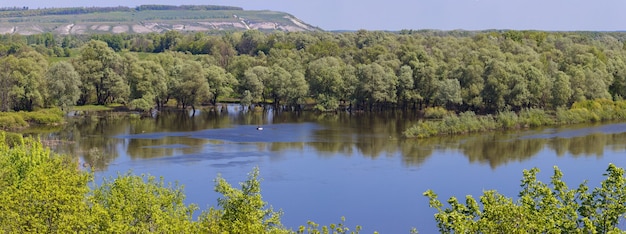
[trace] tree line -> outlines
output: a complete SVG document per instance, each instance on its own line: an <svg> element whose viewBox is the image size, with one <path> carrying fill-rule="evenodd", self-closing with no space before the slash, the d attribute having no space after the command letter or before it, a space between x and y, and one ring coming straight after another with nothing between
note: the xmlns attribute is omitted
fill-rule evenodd
<svg viewBox="0 0 626 234"><path fill-rule="evenodd" d="M102 34L87 36L57 36L46 34L25 36L3 35L0 39L2 90L0 100L0 110L29 110L39 106L123 103L141 108L161 107L173 99L181 107L194 107L201 104L215 104L222 98L239 98L245 105L271 103L282 109L300 109L309 104L322 111L345 109L370 111L394 109L414 110L426 107L442 107L451 110L485 113L532 108L551 110L568 106L577 101L600 99L621 100L626 93L626 72L625 33L605 32L486 31L482 32L450 31L402 31L398 33L362 30L355 32L280 32L266 33L251 30L242 32L228 32L217 35L206 33L183 34L177 31L145 34ZM68 88L61 91L51 86L56 84ZM69 55L69 59L53 59Z"/></svg>

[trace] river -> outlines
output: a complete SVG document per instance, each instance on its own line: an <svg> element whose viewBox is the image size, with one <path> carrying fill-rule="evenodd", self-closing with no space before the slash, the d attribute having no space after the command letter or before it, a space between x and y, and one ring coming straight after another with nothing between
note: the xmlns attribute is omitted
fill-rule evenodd
<svg viewBox="0 0 626 234"><path fill-rule="evenodd" d="M227 112L209 111L162 113L146 118L123 118L114 113L107 113L102 116L70 117L66 126L43 136L48 139L62 140L65 144L53 144L57 151L80 156L81 161L95 169L97 179L128 173L161 176L168 182L177 182L182 185L187 196L186 202L196 204L203 210L216 205L219 195L213 191L214 180L219 174L234 186L247 178L247 174L256 166L260 172L263 199L276 209L284 212L282 219L284 225L295 230L309 220L323 225L338 222L344 215L347 227L362 226L362 233L407 233L414 227L421 233L434 233L438 231L433 216L436 210L428 207L428 200L421 194L428 189L433 189L444 203L451 195L463 199L467 193L477 198L486 190L494 189L512 198L518 194L523 169L540 168L539 179L547 183L555 165L564 172L564 179L570 187L576 187L586 179L591 187L598 186L609 163L626 168L626 123L589 124L563 127L418 139L403 139L402 131L416 122L416 116L394 112L380 113L332 114L280 112L243 112L236 106L229 106Z"/></svg>

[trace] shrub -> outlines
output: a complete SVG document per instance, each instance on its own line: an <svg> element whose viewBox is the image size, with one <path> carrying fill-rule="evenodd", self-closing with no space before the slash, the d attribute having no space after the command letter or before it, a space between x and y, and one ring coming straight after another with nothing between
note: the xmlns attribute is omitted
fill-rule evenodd
<svg viewBox="0 0 626 234"><path fill-rule="evenodd" d="M612 233L618 231L617 226L619 219L626 214L626 180L623 169L610 164L605 175L606 179L591 192L584 182L575 189L569 189L562 179L563 173L555 166L550 185L537 181L538 169L524 170L520 193L517 201L502 195L493 190L485 191L479 200L482 206L471 196L466 196L466 201L464 205L454 196L447 200L450 207L444 209L436 194L431 190L426 191L423 195L429 198L429 205L438 211L435 216L440 232L445 233Z"/></svg>
<svg viewBox="0 0 626 234"><path fill-rule="evenodd" d="M520 122L524 124L526 126L533 127L537 127L546 125L550 125L554 123L553 119L543 110L534 108L529 108L531 109L524 109L520 111L519 116Z"/></svg>
<svg viewBox="0 0 626 234"><path fill-rule="evenodd" d="M28 123L24 120L22 116L16 113L0 113L0 129L6 129L4 130L11 129L16 129L26 127L28 126Z"/></svg>
<svg viewBox="0 0 626 234"><path fill-rule="evenodd" d="M588 122L594 122L602 120L599 116L585 108L569 109L558 108L556 112L556 123L561 124L572 124Z"/></svg>
<svg viewBox="0 0 626 234"><path fill-rule="evenodd" d="M424 110L424 117L426 118L437 119L441 119L445 117L445 116L449 116L454 114L453 112L449 111L442 107L429 107Z"/></svg>
<svg viewBox="0 0 626 234"><path fill-rule="evenodd" d="M45 109L37 111L31 112L19 112L24 118L26 121L31 122L37 124L45 125L54 124L58 124L63 122L63 113L60 109L56 108L51 108L53 109Z"/></svg>
<svg viewBox="0 0 626 234"><path fill-rule="evenodd" d="M206 228L205 232L214 233L220 233L226 230L232 233L287 233L279 220L283 212L276 212L263 201L260 193L261 189L258 177L259 172L258 168L255 168L248 176L248 180L241 184L241 189L234 188L220 176L216 179L215 191L222 194L224 198L218 198L218 204L221 210L211 209L201 215L202 228Z"/></svg>
<svg viewBox="0 0 626 234"><path fill-rule="evenodd" d="M509 129L520 128L520 121L518 116L515 112L511 111L502 111L504 112L500 112L496 115L496 119L498 123L501 127L505 129Z"/></svg>
<svg viewBox="0 0 626 234"><path fill-rule="evenodd" d="M136 99L132 100L129 104L129 109L133 110L148 111L155 106L149 101L143 98L139 98L141 99Z"/></svg>
<svg viewBox="0 0 626 234"><path fill-rule="evenodd" d="M415 125L409 128L403 133L406 137L415 138L423 138L430 137L435 135L440 134L439 125L441 124L440 122L428 121L420 121Z"/></svg>
<svg viewBox="0 0 626 234"><path fill-rule="evenodd" d="M22 136L23 138L22 134L17 133L7 132L0 131L0 134L5 134L4 144L5 144L10 147L14 147L22 143L23 139ZM2 144L1 141L0 144Z"/></svg>

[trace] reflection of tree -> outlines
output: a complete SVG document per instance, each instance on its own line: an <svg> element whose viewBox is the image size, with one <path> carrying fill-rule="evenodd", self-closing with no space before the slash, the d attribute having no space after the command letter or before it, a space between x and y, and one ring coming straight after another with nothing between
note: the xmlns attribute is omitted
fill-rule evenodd
<svg viewBox="0 0 626 234"><path fill-rule="evenodd" d="M162 137L164 138L152 139L130 139L128 144L127 151L128 155L132 158L154 158L170 156L177 154L191 154L199 152L202 146L208 142L208 140L183 137Z"/></svg>
<svg viewBox="0 0 626 234"><path fill-rule="evenodd" d="M116 149L117 145L123 143L123 141L112 136L124 133L128 126L127 121L107 112L106 117L89 116L85 117L68 119L68 124L64 125L63 129L53 134L42 135L44 143L48 142L51 148L60 153L81 156L85 162L85 166L93 168L95 170L104 170L108 164L117 158L118 154Z"/></svg>
<svg viewBox="0 0 626 234"><path fill-rule="evenodd" d="M426 159L432 155L434 151L442 149L457 149L459 144L467 136L463 136L455 135L457 136L433 137L422 139L402 139L398 146L401 152L403 158L403 162L408 166L419 166L424 163Z"/></svg>
<svg viewBox="0 0 626 234"><path fill-rule="evenodd" d="M571 154L574 157L578 157L582 155L594 155L598 157L603 155L605 147L610 146L614 150L621 150L626 149L626 133L614 134L601 134L597 133L579 137L567 138L557 138L551 139L548 143L548 147L554 150L558 156L562 156L567 153Z"/></svg>
<svg viewBox="0 0 626 234"><path fill-rule="evenodd" d="M338 153L346 155L352 155L354 151L353 147L354 143L350 142L311 142L307 144L307 145L313 148L317 151L318 154L321 154L321 156L330 154L331 155Z"/></svg>
<svg viewBox="0 0 626 234"><path fill-rule="evenodd" d="M325 147L317 150L328 152L333 149L344 150L348 149L352 150L352 145L362 154L367 157L377 158L381 155L392 155L397 152L400 145L399 137L404 129L412 123L409 119L414 118L405 118L404 114L399 112L386 112L382 113L369 113L347 114L347 113L319 115L311 115L312 121L322 125L324 128L314 131L313 136L317 139L323 140L326 144L316 143L313 147Z"/></svg>
<svg viewBox="0 0 626 234"><path fill-rule="evenodd" d="M547 141L546 139L501 139L504 135L496 133L480 135L468 139L459 145L459 149L469 158L470 162L488 163L493 168L507 163L513 161L521 161L526 160L537 154L544 146Z"/></svg>
<svg viewBox="0 0 626 234"><path fill-rule="evenodd" d="M108 164L117 158L119 152L125 153L134 158L146 158L165 157L181 154L196 154L208 144L220 144L224 142L182 137L166 137L155 139L122 139L113 136L121 135L162 132L180 132L231 127L236 124L248 124L255 125L266 119L273 124L298 123L315 123L321 126L312 130L309 142L281 142L255 143L259 151L279 152L292 149L299 150L311 148L320 156L330 156L338 154L349 156L356 155L373 158L389 155L401 154L404 164L408 166L420 166L429 157L439 150L457 150L467 156L470 162L487 163L493 168L510 162L527 160L545 148L554 150L558 156L569 154L574 156L589 155L601 156L607 146L617 149L625 149L626 133L614 134L595 134L570 138L553 138L525 139L499 132L484 134L435 137L424 139L401 139L402 131L413 124L415 117L397 112L348 114L344 112L328 114L322 114L310 112L255 112L251 111L232 113L213 111L203 111L193 117L185 112L162 112L155 118L134 119L120 118L113 115L102 118L91 117L70 119L71 123L65 125L63 130L57 133L41 134L42 138L49 140L56 151L73 155L82 155L85 161L97 170L104 170Z"/></svg>
<svg viewBox="0 0 626 234"><path fill-rule="evenodd" d="M136 131L132 133L151 132L171 132L192 131L196 131L200 130L230 127L231 122L227 112L222 112L211 109L205 109L194 115L189 114L189 112L177 110L165 111L158 114L156 118L152 119L146 119L136 120L137 124L141 124L142 131Z"/></svg>
<svg viewBox="0 0 626 234"><path fill-rule="evenodd" d="M303 150L304 148L304 142L273 142L269 144L269 146L268 150L273 152L284 151L282 150L292 149L296 149ZM264 144L263 144L261 145L266 145Z"/></svg>

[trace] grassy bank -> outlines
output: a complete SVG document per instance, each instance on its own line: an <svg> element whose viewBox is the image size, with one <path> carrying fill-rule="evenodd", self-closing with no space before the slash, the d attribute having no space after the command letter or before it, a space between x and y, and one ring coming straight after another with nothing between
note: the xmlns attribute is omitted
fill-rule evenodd
<svg viewBox="0 0 626 234"><path fill-rule="evenodd" d="M550 112L540 109L524 109L518 112L508 111L504 111L494 115L477 115L473 112L464 112L457 115L448 113L441 110L425 110L426 116L436 118L423 121L407 129L404 133L404 137L415 138L424 138L439 135L461 134L488 131L517 129L535 127L606 121L609 120L626 120L626 101L614 101L601 99L603 100L588 100L574 103L570 109L562 108Z"/></svg>
<svg viewBox="0 0 626 234"><path fill-rule="evenodd" d="M50 125L61 124L63 121L64 112L57 108L51 108L49 109L42 109L37 111L29 112L0 112L0 130L15 130L24 128L28 127L32 125Z"/></svg>

